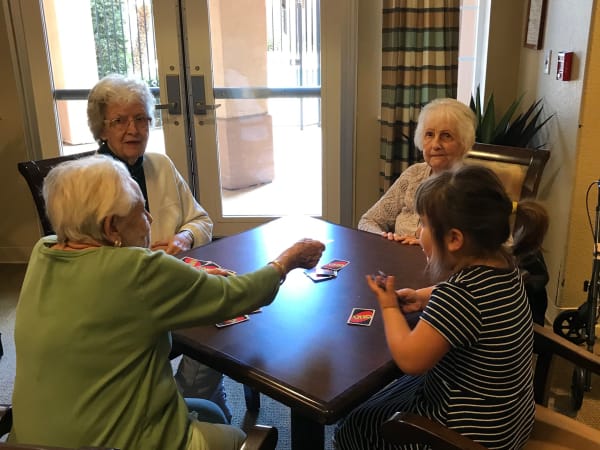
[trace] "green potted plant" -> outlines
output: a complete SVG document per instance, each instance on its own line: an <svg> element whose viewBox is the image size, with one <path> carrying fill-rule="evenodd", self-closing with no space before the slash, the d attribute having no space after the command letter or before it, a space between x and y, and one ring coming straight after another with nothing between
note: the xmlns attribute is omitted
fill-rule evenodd
<svg viewBox="0 0 600 450"><path fill-rule="evenodd" d="M522 101L524 94L514 101L496 122L494 99L493 93L489 98L487 103L484 107L481 102L480 90L478 85L475 96L471 96L470 106L477 117L476 142L486 144L494 144L515 147L544 148L546 144L533 145L533 140L541 129L554 116L551 115L543 119L541 115L543 110L542 99L537 100L522 113L513 118Z"/></svg>

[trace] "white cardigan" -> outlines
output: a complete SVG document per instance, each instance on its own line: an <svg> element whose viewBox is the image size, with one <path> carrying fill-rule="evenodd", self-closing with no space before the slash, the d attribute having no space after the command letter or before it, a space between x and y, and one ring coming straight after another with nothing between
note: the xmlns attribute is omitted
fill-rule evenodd
<svg viewBox="0 0 600 450"><path fill-rule="evenodd" d="M211 242L213 223L207 213L195 199L189 187L170 159L164 154L148 152L144 154L143 166L146 183L149 207L153 218L151 226L151 243L160 240L167 240L177 233L185 229L193 233L195 247Z"/></svg>

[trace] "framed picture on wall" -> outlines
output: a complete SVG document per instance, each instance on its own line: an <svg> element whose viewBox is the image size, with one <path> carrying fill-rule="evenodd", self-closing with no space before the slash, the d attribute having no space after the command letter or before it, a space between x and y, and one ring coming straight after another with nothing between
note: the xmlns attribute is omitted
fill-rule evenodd
<svg viewBox="0 0 600 450"><path fill-rule="evenodd" d="M529 3L527 11L527 21L526 25L524 46L533 49L541 49L542 47L547 0L529 0Z"/></svg>

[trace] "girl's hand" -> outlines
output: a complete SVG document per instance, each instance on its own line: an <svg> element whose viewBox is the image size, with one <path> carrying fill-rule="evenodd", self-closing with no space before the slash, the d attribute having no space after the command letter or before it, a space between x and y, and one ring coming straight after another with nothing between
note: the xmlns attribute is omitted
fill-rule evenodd
<svg viewBox="0 0 600 450"><path fill-rule="evenodd" d="M373 276L367 274L366 278L368 286L376 295L381 309L390 308L398 308L398 303L396 293L394 289L395 277L390 275L385 278L379 275Z"/></svg>
<svg viewBox="0 0 600 450"><path fill-rule="evenodd" d="M397 290L396 293L398 303L402 311L406 313L420 311L424 309L429 299L432 288L426 288L418 290L406 288Z"/></svg>

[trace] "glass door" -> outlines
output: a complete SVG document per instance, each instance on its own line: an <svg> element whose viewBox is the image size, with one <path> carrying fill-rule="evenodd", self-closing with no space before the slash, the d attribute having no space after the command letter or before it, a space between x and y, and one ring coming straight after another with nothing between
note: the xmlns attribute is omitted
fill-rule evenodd
<svg viewBox="0 0 600 450"><path fill-rule="evenodd" d="M215 222L215 235L231 234L279 216L291 214L321 216L336 222L340 216L341 102L337 103L343 65L338 57L345 49L336 45L343 41L344 17L350 17L348 3L340 0L322 6L320 0L187 0L42 0L39 4L9 0L10 16L18 33L20 27L30 42L36 35L47 54L42 59L31 44L20 58L30 66L31 85L40 91L29 101L30 137L41 158L97 148L87 128L85 106L88 91L98 79L108 73L117 72L145 79L157 96L157 111L147 151L165 152L171 157ZM327 15L337 24L329 30L330 36L320 34ZM327 80L328 74L336 88L322 90L322 80ZM48 125L48 117L54 117L54 127ZM39 87L50 86L49 94ZM336 62L321 66L328 59Z"/></svg>

